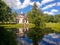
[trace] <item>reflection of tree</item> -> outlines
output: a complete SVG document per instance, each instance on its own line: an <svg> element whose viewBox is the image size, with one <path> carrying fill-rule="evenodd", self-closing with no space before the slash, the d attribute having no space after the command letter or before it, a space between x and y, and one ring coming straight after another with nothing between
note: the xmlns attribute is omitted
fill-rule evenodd
<svg viewBox="0 0 60 45"><path fill-rule="evenodd" d="M28 38L31 39L32 39L33 45L38 45L41 40L42 40L43 36L49 34L50 33L54 33L55 31L53 29L49 28L39 29L41 28L31 28L29 32L27 34Z"/></svg>
<svg viewBox="0 0 60 45"><path fill-rule="evenodd" d="M46 35L50 33L55 33L55 31L51 28L47 27L49 28L44 28L43 33L44 31L45 36Z"/></svg>
<svg viewBox="0 0 60 45"><path fill-rule="evenodd" d="M2 27L0 27L0 45L16 45L16 41L14 31L13 33L12 29L6 29Z"/></svg>
<svg viewBox="0 0 60 45"><path fill-rule="evenodd" d="M31 40L32 38L33 45L38 45L38 42L41 41L44 35L43 30L38 28L31 28L29 32L28 31L27 35Z"/></svg>

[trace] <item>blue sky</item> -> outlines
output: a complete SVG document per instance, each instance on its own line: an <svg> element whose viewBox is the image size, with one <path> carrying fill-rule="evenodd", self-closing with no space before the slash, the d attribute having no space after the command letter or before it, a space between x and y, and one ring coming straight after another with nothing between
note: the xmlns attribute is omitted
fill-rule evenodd
<svg viewBox="0 0 60 45"><path fill-rule="evenodd" d="M12 10L13 11L18 12L16 13L20 14L20 12L24 12L25 14L32 9L32 7L35 1L37 5L43 12L45 15L45 13L53 15L58 14L60 14L60 0L4 0L4 1Z"/></svg>

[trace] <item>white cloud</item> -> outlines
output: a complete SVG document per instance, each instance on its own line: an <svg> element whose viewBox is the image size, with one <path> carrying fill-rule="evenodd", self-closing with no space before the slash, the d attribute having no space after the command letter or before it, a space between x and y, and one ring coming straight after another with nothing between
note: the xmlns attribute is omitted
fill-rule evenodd
<svg viewBox="0 0 60 45"><path fill-rule="evenodd" d="M50 4L46 6L43 8L41 9L43 10L47 10L45 9L51 8L57 5L55 4L57 3L54 3Z"/></svg>
<svg viewBox="0 0 60 45"><path fill-rule="evenodd" d="M25 0L22 5L21 8L24 8L30 5L32 5L33 6L35 1L33 2L32 2L29 0ZM36 3L38 7L40 6L40 2L37 1Z"/></svg>
<svg viewBox="0 0 60 45"><path fill-rule="evenodd" d="M44 11L44 14L48 14L53 15L57 12L59 11L55 9L52 9L50 12L46 11Z"/></svg>
<svg viewBox="0 0 60 45"><path fill-rule="evenodd" d="M37 6L40 7L40 2L36 2Z"/></svg>
<svg viewBox="0 0 60 45"><path fill-rule="evenodd" d="M53 15L54 13L46 11L45 10L44 14L48 14Z"/></svg>
<svg viewBox="0 0 60 45"><path fill-rule="evenodd" d="M4 0L5 3L11 8L18 9L22 9L28 6L29 4L30 6L30 0L24 0L23 4L22 2L21 4L20 0Z"/></svg>
<svg viewBox="0 0 60 45"><path fill-rule="evenodd" d="M30 0L24 0L23 5L22 3L21 8L24 8L28 6L29 4L30 6Z"/></svg>
<svg viewBox="0 0 60 45"><path fill-rule="evenodd" d="M35 3L30 1L32 0L24 0L23 4L22 2L21 4L20 0L4 0L5 3L11 8L17 9L21 9L25 8L30 5L33 5ZM37 2L37 6L40 6L40 2L37 1L36 4Z"/></svg>
<svg viewBox="0 0 60 45"><path fill-rule="evenodd" d="M30 2L30 6L31 4L33 7L34 2Z"/></svg>
<svg viewBox="0 0 60 45"><path fill-rule="evenodd" d="M41 6L47 3L54 1L55 0L42 0L41 5Z"/></svg>
<svg viewBox="0 0 60 45"><path fill-rule="evenodd" d="M57 6L60 6L60 2L57 2Z"/></svg>
<svg viewBox="0 0 60 45"><path fill-rule="evenodd" d="M4 1L10 8L19 9L21 5L21 4L20 0L4 0Z"/></svg>
<svg viewBox="0 0 60 45"><path fill-rule="evenodd" d="M58 10L54 9L52 9L51 12L58 12Z"/></svg>
<svg viewBox="0 0 60 45"><path fill-rule="evenodd" d="M32 0L24 0L23 4L22 2L21 4L20 0L4 0L5 3L11 8L16 9L16 10L25 8L30 5L32 5L32 7L35 1L33 2L30 1ZM42 5L53 1L55 0L42 0L41 4L38 0L36 3L39 8L42 3ZM42 8L42 10L48 9L49 8L53 8L51 7L56 6L56 3L52 3L54 4L50 4ZM60 3L60 2L58 2L57 4L59 7Z"/></svg>

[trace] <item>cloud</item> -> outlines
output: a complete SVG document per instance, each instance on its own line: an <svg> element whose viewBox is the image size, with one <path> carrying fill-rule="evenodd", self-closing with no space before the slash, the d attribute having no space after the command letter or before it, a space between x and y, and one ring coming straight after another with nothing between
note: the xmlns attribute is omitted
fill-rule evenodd
<svg viewBox="0 0 60 45"><path fill-rule="evenodd" d="M55 4L57 3L54 3L50 4L46 6L43 8L41 9L43 10L47 10L45 9L51 8L57 5Z"/></svg>
<svg viewBox="0 0 60 45"><path fill-rule="evenodd" d="M40 7L40 2L36 2L37 6Z"/></svg>
<svg viewBox="0 0 60 45"><path fill-rule="evenodd" d="M34 6L32 5L35 3L30 1L32 0L24 0L23 4L22 2L21 4L20 0L4 0L5 3L11 8L16 9L16 10L25 8L30 5ZM36 2L37 6L40 6L40 2L36 1L38 2Z"/></svg>
<svg viewBox="0 0 60 45"><path fill-rule="evenodd" d="M22 9L28 6L29 4L30 6L30 0L24 0L23 4L21 6Z"/></svg>
<svg viewBox="0 0 60 45"><path fill-rule="evenodd" d="M19 9L21 5L21 4L20 0L4 0L4 1L10 8Z"/></svg>
<svg viewBox="0 0 60 45"><path fill-rule="evenodd" d="M46 11L44 11L44 14L48 14L53 15L57 12L59 11L55 9L52 9L50 12Z"/></svg>
<svg viewBox="0 0 60 45"><path fill-rule="evenodd" d="M31 4L33 7L34 2L30 2L30 6Z"/></svg>
<svg viewBox="0 0 60 45"><path fill-rule="evenodd" d="M46 11L43 13L46 14L53 15L54 13Z"/></svg>
<svg viewBox="0 0 60 45"><path fill-rule="evenodd" d="M58 12L58 10L54 9L52 9L51 12Z"/></svg>
<svg viewBox="0 0 60 45"><path fill-rule="evenodd" d="M30 6L30 0L24 0L23 4L22 2L21 4L20 0L4 0L4 1L9 7L17 10L18 9L22 9L28 6L29 4Z"/></svg>
<svg viewBox="0 0 60 45"><path fill-rule="evenodd" d="M60 6L60 2L57 2L57 6Z"/></svg>
<svg viewBox="0 0 60 45"><path fill-rule="evenodd" d="M47 3L53 2L55 0L42 0L41 5L39 6L41 6Z"/></svg>

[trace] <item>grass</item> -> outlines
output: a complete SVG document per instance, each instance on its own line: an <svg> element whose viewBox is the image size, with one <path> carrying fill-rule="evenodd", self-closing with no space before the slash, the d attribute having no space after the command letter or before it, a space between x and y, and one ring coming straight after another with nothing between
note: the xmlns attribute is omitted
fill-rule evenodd
<svg viewBox="0 0 60 45"><path fill-rule="evenodd" d="M6 28L20 28L24 26L21 24L0 24L0 26L2 26ZM34 24L31 24L31 23L26 26L29 28L35 27L34 26Z"/></svg>
<svg viewBox="0 0 60 45"><path fill-rule="evenodd" d="M46 23L46 27L49 27L56 31L60 32L60 23ZM6 28L20 28L24 26L21 24L3 24L1 25L0 26L2 26ZM35 25L30 23L31 24L26 25L29 27L27 28L31 28L35 26Z"/></svg>
<svg viewBox="0 0 60 45"><path fill-rule="evenodd" d="M56 31L60 32L60 23L46 23L46 27L49 27Z"/></svg>
<svg viewBox="0 0 60 45"><path fill-rule="evenodd" d="M28 25L29 28L33 28L35 25L31 23Z"/></svg>
<svg viewBox="0 0 60 45"><path fill-rule="evenodd" d="M1 26L5 27L6 28L21 28L22 26L22 24L4 24L0 25Z"/></svg>

